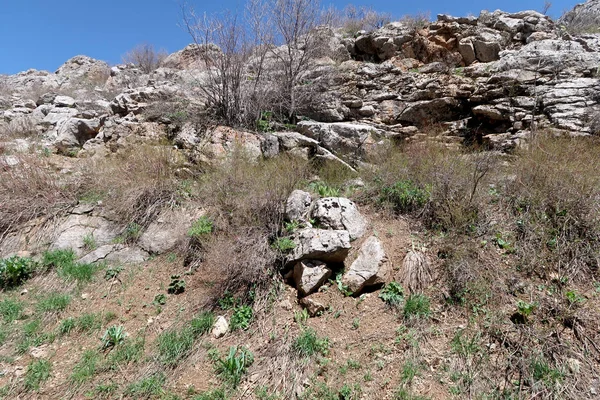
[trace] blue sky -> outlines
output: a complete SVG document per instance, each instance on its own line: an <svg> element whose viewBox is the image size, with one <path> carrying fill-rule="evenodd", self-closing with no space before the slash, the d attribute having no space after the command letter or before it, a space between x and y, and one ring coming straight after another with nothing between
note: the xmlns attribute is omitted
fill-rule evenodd
<svg viewBox="0 0 600 400"><path fill-rule="evenodd" d="M31 68L55 71L63 62L76 55L83 54L115 64L120 63L122 55L139 43L148 43L171 52L181 49L191 41L181 26L181 0L0 0L0 74L11 74ZM371 5L375 10L388 12L397 17L406 14L429 11L432 17L439 13L447 13L458 16L471 14L478 15L481 9L513 11L528 9L541 10L545 0L373 0L369 1L352 1L356 5ZM243 4L243 0L188 0L186 4L193 5L198 12L214 12L226 9L233 10ZM556 18L582 0L553 0L549 14ZM336 0L322 0L325 5L332 4L342 9L348 2Z"/></svg>

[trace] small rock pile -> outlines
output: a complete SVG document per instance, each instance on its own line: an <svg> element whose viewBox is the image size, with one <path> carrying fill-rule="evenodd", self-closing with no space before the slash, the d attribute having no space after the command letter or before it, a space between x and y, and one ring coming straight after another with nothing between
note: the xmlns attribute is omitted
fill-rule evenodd
<svg viewBox="0 0 600 400"><path fill-rule="evenodd" d="M332 277L335 271L343 270L353 243L361 242L357 257L346 270L341 279L342 283L351 295L358 295L368 288L382 285L386 281L389 269L383 245L377 237L371 236L361 241L367 232L368 223L366 219L359 211L355 203L347 198L337 197L330 197L315 199L309 193L296 189L287 199L285 219L299 223L303 227L291 236L295 246L287 256L286 265L289 270L287 276L297 288L299 297L303 298L315 292ZM302 303L310 310L310 301L302 298Z"/></svg>

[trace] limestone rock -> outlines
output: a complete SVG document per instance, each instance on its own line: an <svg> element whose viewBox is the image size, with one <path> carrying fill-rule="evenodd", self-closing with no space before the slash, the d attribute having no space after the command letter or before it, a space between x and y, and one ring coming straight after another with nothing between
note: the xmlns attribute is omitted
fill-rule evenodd
<svg viewBox="0 0 600 400"><path fill-rule="evenodd" d="M312 201L312 196L307 192L299 190L294 190L290 195L286 201L285 216L288 221L307 221L308 215Z"/></svg>
<svg viewBox="0 0 600 400"><path fill-rule="evenodd" d="M215 322L213 327L212 332L213 337L218 338L220 338L224 336L227 332L229 328L229 326L228 322L224 316L218 316Z"/></svg>
<svg viewBox="0 0 600 400"><path fill-rule="evenodd" d="M343 284L348 286L349 290L355 295L359 294L363 290L368 287L376 286L385 283L388 272L387 257L384 251L382 243L374 236L369 236L362 245L357 258L352 264L342 278Z"/></svg>
<svg viewBox="0 0 600 400"><path fill-rule="evenodd" d="M293 275L297 290L301 296L306 296L318 290L330 277L332 273L331 269L327 268L326 264L320 261L314 260L304 260L296 263L293 270Z"/></svg>
<svg viewBox="0 0 600 400"><path fill-rule="evenodd" d="M335 197L329 197L317 200L314 205L312 212L312 217L317 220L320 226L331 229L342 230L347 230L352 241L363 236L366 230L367 224L367 220L360 213L355 203L347 198Z"/></svg>
<svg viewBox="0 0 600 400"><path fill-rule="evenodd" d="M88 140L96 136L101 126L100 120L97 119L93 120L88 120L76 118L71 118L69 119L60 121L57 125L57 136L55 144L59 149L64 150L75 147L80 147Z"/></svg>
<svg viewBox="0 0 600 400"><path fill-rule="evenodd" d="M349 232L342 230L329 230L309 228L305 228L295 233L292 239L294 241L295 247L288 256L288 264L292 264L298 261L308 259L318 260L326 262L343 262L348 254L350 247L351 249Z"/></svg>

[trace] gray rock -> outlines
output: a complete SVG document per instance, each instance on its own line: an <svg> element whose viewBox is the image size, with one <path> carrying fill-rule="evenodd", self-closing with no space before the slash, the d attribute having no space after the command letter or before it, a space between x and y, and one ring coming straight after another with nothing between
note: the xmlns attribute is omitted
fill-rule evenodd
<svg viewBox="0 0 600 400"><path fill-rule="evenodd" d="M53 99L52 104L53 104L57 107L66 107L70 108L75 107L76 101L71 97L62 95L58 95Z"/></svg>
<svg viewBox="0 0 600 400"><path fill-rule="evenodd" d="M295 233L292 239L294 241L295 247L287 257L288 265L306 259L318 260L326 262L343 262L348 254L350 247L351 249L349 232L342 230L329 230L309 228L305 228Z"/></svg>
<svg viewBox="0 0 600 400"><path fill-rule="evenodd" d="M324 123L312 121L301 121L298 125L299 131L303 134L318 141L321 145L332 152L339 153L360 152L365 150L362 148L374 144L378 138L384 135L384 132L370 125L353 123Z"/></svg>
<svg viewBox="0 0 600 400"><path fill-rule="evenodd" d="M301 296L305 296L318 290L330 277L332 273L331 269L327 268L326 264L320 261L314 260L303 260L295 264L293 271L293 277L298 291Z"/></svg>
<svg viewBox="0 0 600 400"><path fill-rule="evenodd" d="M300 306L305 309L308 313L310 317L314 317L318 316L322 313L325 312L326 308L323 304L314 300L309 297L306 297L299 300Z"/></svg>
<svg viewBox="0 0 600 400"><path fill-rule="evenodd" d="M97 135L101 126L100 120L96 119L92 120L88 120L76 118L71 118L59 122L57 125L57 137L54 144L61 150L65 150L70 148L82 146L87 140L91 139Z"/></svg>
<svg viewBox="0 0 600 400"><path fill-rule="evenodd" d="M226 334L229 329L229 325L225 317L223 316L218 316L215 322L213 327L212 332L213 337L217 338L221 338L222 337Z"/></svg>
<svg viewBox="0 0 600 400"><path fill-rule="evenodd" d="M307 221L307 219L312 201L312 196L307 192L299 190L294 190L290 195L286 201L285 216L288 221Z"/></svg>
<svg viewBox="0 0 600 400"><path fill-rule="evenodd" d="M85 236L92 235L96 243L100 247L112 244L113 239L118 235L119 231L115 225L106 219L99 217L87 215L70 215L61 223L54 234L56 238L51 245L51 249L73 249L77 255L81 256L86 253L84 242L83 240Z"/></svg>
<svg viewBox="0 0 600 400"><path fill-rule="evenodd" d="M348 286L349 290L355 295L358 294L367 287L380 285L385 283L389 271L386 254L385 254L382 243L374 236L367 238L361 247L358 257L352 264L342 278L343 284Z"/></svg>
<svg viewBox="0 0 600 400"><path fill-rule="evenodd" d="M347 198L335 197L318 199L315 203L312 212L312 217L317 220L320 226L331 229L342 230L347 230L350 236L350 240L354 240L363 236L366 231L367 221L360 213L355 203Z"/></svg>

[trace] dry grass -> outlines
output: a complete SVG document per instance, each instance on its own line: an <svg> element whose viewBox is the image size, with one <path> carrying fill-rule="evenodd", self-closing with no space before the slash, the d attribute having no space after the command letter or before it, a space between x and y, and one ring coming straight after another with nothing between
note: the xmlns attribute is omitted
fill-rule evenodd
<svg viewBox="0 0 600 400"><path fill-rule="evenodd" d="M171 207L177 204L182 194L181 187L177 174L181 172L185 162L179 153L166 146L156 146L142 145L130 153L120 154L91 163L87 168L86 197L102 199L104 204L123 225L136 224L143 228L147 227L165 207Z"/></svg>
<svg viewBox="0 0 600 400"><path fill-rule="evenodd" d="M413 250L407 253L402 263L400 280L405 288L407 288L410 293L418 293L425 289L432 279L432 275L431 266L426 256L423 252Z"/></svg>
<svg viewBox="0 0 600 400"><path fill-rule="evenodd" d="M29 116L22 116L7 122L0 122L0 138L11 140L11 139L31 137L36 135L37 131L34 119Z"/></svg>
<svg viewBox="0 0 600 400"><path fill-rule="evenodd" d="M48 161L36 155L22 155L17 157L19 164L15 166L3 166L0 162L0 241L8 233L23 223L37 217L43 216L48 219L76 203L79 191L79 178L61 175L55 171Z"/></svg>
<svg viewBox="0 0 600 400"><path fill-rule="evenodd" d="M597 172L600 167L600 142L596 139L573 139L542 136L530 144L529 148L519 154L514 166L514 179L507 181L506 190L514 223L513 228L518 244L516 249L524 267L542 276L547 276L552 272L571 279L588 277L590 273L598 271L600 256L599 248L600 244L600 177Z"/></svg>

